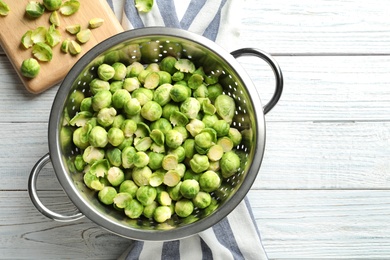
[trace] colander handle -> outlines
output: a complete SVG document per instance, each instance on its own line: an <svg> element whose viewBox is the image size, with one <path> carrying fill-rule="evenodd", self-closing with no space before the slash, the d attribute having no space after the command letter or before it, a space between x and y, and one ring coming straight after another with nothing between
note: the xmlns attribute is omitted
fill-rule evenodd
<svg viewBox="0 0 390 260"><path fill-rule="evenodd" d="M49 154L46 154L35 164L30 174L28 182L28 190L30 198L34 205L38 210L40 212L47 217L54 220L62 222L68 222L77 220L85 216L80 212L73 215L62 215L53 211L49 209L43 204L38 195L36 185L38 176L40 172L43 168L50 160Z"/></svg>
<svg viewBox="0 0 390 260"><path fill-rule="evenodd" d="M283 89L283 77L282 72L278 64L273 58L272 56L265 52L261 50L252 48L241 48L243 49L239 49L232 52L230 53L236 58L237 58L241 56L255 56L260 58L267 62L268 64L272 69L274 73L276 81L276 84L275 91L272 97L268 102L263 108L264 114L267 114L278 102L282 93Z"/></svg>

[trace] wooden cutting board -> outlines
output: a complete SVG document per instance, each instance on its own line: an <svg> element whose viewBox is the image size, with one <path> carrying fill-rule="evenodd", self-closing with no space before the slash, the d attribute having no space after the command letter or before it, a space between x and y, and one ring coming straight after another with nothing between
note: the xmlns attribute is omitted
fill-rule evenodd
<svg viewBox="0 0 390 260"><path fill-rule="evenodd" d="M30 79L23 77L20 73L20 67L24 59L32 57L32 50L24 48L21 44L21 38L27 30L33 30L39 26L43 26L47 28L50 26L49 17L51 12L46 11L40 18L32 20L25 17L25 10L27 3L31 0L3 0L8 4L11 10L7 16L0 16L0 43L15 69L27 90L33 93L39 93L61 82L75 62L86 52L98 43L118 33L123 31L123 29L113 12L105 0L80 0L80 8L76 13L70 16L64 16L60 14L61 23L59 27L63 40L67 38L75 40L75 36L70 34L65 31L66 26L74 24L80 24L82 29L88 28L88 23L91 18L103 18L104 22L102 26L95 29L91 29L92 34L90 40L86 43L81 45L82 49L81 53L75 56L61 52L60 47L61 43L57 45L53 48L53 57L51 61L47 62L40 62L41 68L40 72L36 78Z"/></svg>

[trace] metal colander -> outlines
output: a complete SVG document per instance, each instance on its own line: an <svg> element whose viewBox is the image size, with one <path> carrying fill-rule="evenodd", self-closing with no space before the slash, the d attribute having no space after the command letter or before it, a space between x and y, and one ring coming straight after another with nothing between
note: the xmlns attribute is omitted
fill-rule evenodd
<svg viewBox="0 0 390 260"><path fill-rule="evenodd" d="M29 188L30 196L37 209L50 218L61 221L71 221L85 216L104 228L119 235L133 239L142 240L170 240L177 239L201 232L215 224L230 213L243 199L251 187L258 173L263 156L265 143L265 130L264 113L268 112L277 102L282 92L283 81L281 72L276 62L267 54L255 49L240 49L230 54L208 39L179 29L157 27L132 30L117 35L99 44L84 55L74 66L63 81L55 98L50 115L49 128L49 153L40 160L34 167L30 175ZM71 115L76 113L77 108L72 97L72 92L81 91L86 96L90 95L89 84L92 79L96 77L97 67L102 63L112 63L119 61L128 65L135 61L147 64L160 61L167 56L190 59L198 67L202 66L206 75L215 75L219 77L219 82L223 87L224 93L234 98L236 105L236 110L232 126L240 130L243 135L243 142L235 148L241 156L241 166L238 173L224 180L220 188L211 194L218 203L217 209L211 213L206 210L195 209L192 215L186 218L180 218L175 215L165 223L157 223L153 220L144 218L130 219L125 214L99 202L96 193L85 186L82 174L75 171L70 162L80 152L75 146L63 145L67 141L61 139L61 130L64 125L64 117L65 111ZM57 177L64 190L81 213L74 215L67 216L53 212L43 205L38 197L35 185L38 173L46 163L51 160ZM263 108L258 94L251 80L235 58L242 55L250 55L258 57L266 61L273 69L276 79L276 90L270 102Z"/></svg>

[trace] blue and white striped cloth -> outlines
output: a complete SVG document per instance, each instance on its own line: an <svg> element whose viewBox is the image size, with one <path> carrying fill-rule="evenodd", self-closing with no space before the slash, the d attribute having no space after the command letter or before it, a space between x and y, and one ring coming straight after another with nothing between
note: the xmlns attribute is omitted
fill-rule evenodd
<svg viewBox="0 0 390 260"><path fill-rule="evenodd" d="M232 213L211 228L189 237L180 240L163 242L133 241L130 246L119 259L132 260L139 259L152 260L156 259L169 260L219 260L263 260L267 257L261 242L260 235L247 198L244 199ZM134 4L134 0L107 0L125 30L153 26L163 26L184 29L203 36L212 40L230 52L239 48L239 40L241 20L241 0L156 0L151 11L147 13L138 13Z"/></svg>

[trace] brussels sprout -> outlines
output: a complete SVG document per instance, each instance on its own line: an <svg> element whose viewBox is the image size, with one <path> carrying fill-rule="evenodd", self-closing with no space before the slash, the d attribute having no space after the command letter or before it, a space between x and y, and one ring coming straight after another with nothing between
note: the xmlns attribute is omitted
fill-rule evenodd
<svg viewBox="0 0 390 260"><path fill-rule="evenodd" d="M135 134L136 137L141 138L148 137L150 134L150 129L148 125L142 122L138 122L140 123L137 123L137 129L134 134Z"/></svg>
<svg viewBox="0 0 390 260"><path fill-rule="evenodd" d="M134 62L128 66L127 67L127 71L126 78L128 78L137 77L140 73L140 72L144 70L144 66L140 63L138 62Z"/></svg>
<svg viewBox="0 0 390 260"><path fill-rule="evenodd" d="M167 104L163 106L163 112L162 117L168 120L170 120L170 118L173 112L176 111L180 111L178 105L172 102L171 103L167 103Z"/></svg>
<svg viewBox="0 0 390 260"><path fill-rule="evenodd" d="M172 200L167 191L160 191L162 192L158 193L156 199L159 204L164 206L168 206L172 204Z"/></svg>
<svg viewBox="0 0 390 260"><path fill-rule="evenodd" d="M60 10L61 14L66 15L64 16L69 16L75 13L79 10L80 4L81 3L77 0L67 0L69 1L65 1L61 6L59 10Z"/></svg>
<svg viewBox="0 0 390 260"><path fill-rule="evenodd" d="M40 70L40 66L38 62L35 58L28 58L22 62L21 69L21 74L25 77L30 78L34 78L38 75Z"/></svg>
<svg viewBox="0 0 390 260"><path fill-rule="evenodd" d="M124 84L123 82L125 81L111 81L109 84L109 89L112 94L114 94L117 90L122 89L123 89L123 84Z"/></svg>
<svg viewBox="0 0 390 260"><path fill-rule="evenodd" d="M183 218L187 217L192 214L193 210L194 210L194 206L192 201L187 199L181 199L175 203L175 212L179 217L183 217Z"/></svg>
<svg viewBox="0 0 390 260"><path fill-rule="evenodd" d="M159 119L151 123L150 128L152 131L156 129L156 130L160 130L164 135L170 130L172 130L172 126L168 120L164 118L159 118Z"/></svg>
<svg viewBox="0 0 390 260"><path fill-rule="evenodd" d="M89 84L90 90L93 95L94 95L98 92L102 90L110 90L110 84L106 81L102 80L98 78L94 78Z"/></svg>
<svg viewBox="0 0 390 260"><path fill-rule="evenodd" d="M104 107L98 112L97 116L97 120L98 124L104 127L107 127L111 125L114 121L115 117L117 113L116 109L112 107Z"/></svg>
<svg viewBox="0 0 390 260"><path fill-rule="evenodd" d="M215 171L216 172L220 171L220 161L210 161L210 165L208 169L209 170Z"/></svg>
<svg viewBox="0 0 390 260"><path fill-rule="evenodd" d="M61 41L61 35L60 31L55 28L55 25L51 25L48 30L46 34L46 41L49 45L49 46L53 47L60 43Z"/></svg>
<svg viewBox="0 0 390 260"><path fill-rule="evenodd" d="M37 42L39 43L35 43L32 48L32 52L35 58L40 61L48 61L52 60L53 54L52 49L48 44L41 42Z"/></svg>
<svg viewBox="0 0 390 260"><path fill-rule="evenodd" d="M98 177L102 177L102 178L107 176L108 171L110 167L108 160L104 159L99 160L95 161L94 161L90 168L89 167L89 172L94 175Z"/></svg>
<svg viewBox="0 0 390 260"><path fill-rule="evenodd" d="M138 190L138 186L136 185L134 181L130 180L125 180L120 184L119 188L119 192L122 193L126 193L130 194L132 198L135 198L137 190Z"/></svg>
<svg viewBox="0 0 390 260"><path fill-rule="evenodd" d="M137 78L136 77L133 77L129 78L125 78L123 82L123 89L125 89L130 92L131 92L135 90L140 88L141 84Z"/></svg>
<svg viewBox="0 0 390 260"><path fill-rule="evenodd" d="M116 195L113 199L113 203L115 207L120 209L124 209L126 206L133 198L129 193L124 192L120 192L116 194Z"/></svg>
<svg viewBox="0 0 390 260"><path fill-rule="evenodd" d="M200 187L199 182L193 179L187 179L182 182L180 189L182 196L188 199L192 199L193 198L197 195L200 190Z"/></svg>
<svg viewBox="0 0 390 260"><path fill-rule="evenodd" d="M199 74L193 74L193 76L192 74L188 80L188 86L192 89L196 89L203 85L203 76Z"/></svg>
<svg viewBox="0 0 390 260"><path fill-rule="evenodd" d="M176 102L182 102L188 98L190 97L188 87L185 86L180 84L174 84L172 88L171 87L170 95L171 99Z"/></svg>
<svg viewBox="0 0 390 260"><path fill-rule="evenodd" d="M115 196L117 195L117 190L116 192L115 188L108 186L107 186L98 192L98 197L100 201L104 204L109 205L113 204Z"/></svg>
<svg viewBox="0 0 390 260"><path fill-rule="evenodd" d="M170 119L171 124L175 126L186 126L188 124L189 120L185 114L179 111L174 110L170 116L169 121Z"/></svg>
<svg viewBox="0 0 390 260"><path fill-rule="evenodd" d="M136 150L133 146L126 146L122 151L122 167L126 169L131 168L134 164L133 165L133 160L134 156L137 151Z"/></svg>
<svg viewBox="0 0 390 260"><path fill-rule="evenodd" d="M175 186L180 182L181 178L180 174L174 169L171 169L166 172L163 179L163 183L169 187L171 187Z"/></svg>
<svg viewBox="0 0 390 260"><path fill-rule="evenodd" d="M192 119L186 126L187 131L194 137L200 133L205 127L205 125L201 120L197 119Z"/></svg>
<svg viewBox="0 0 390 260"><path fill-rule="evenodd" d="M76 35L79 31L80 33L81 27L81 25L79 24L72 24L67 26L66 25L65 29L67 32L73 35Z"/></svg>
<svg viewBox="0 0 390 260"><path fill-rule="evenodd" d="M140 114L141 112L142 117L150 121L155 121L161 117L162 113L162 109L161 107L157 102L153 101L149 101L145 103L141 109Z"/></svg>
<svg viewBox="0 0 390 260"><path fill-rule="evenodd" d="M196 173L200 173L208 169L209 165L209 160L207 156L205 155L195 154L191 160L190 161L190 166L192 170Z"/></svg>
<svg viewBox="0 0 390 260"><path fill-rule="evenodd" d="M89 134L88 140L91 145L95 147L99 147L103 148L107 145L108 141L107 131L102 127L100 126L96 126L92 128Z"/></svg>
<svg viewBox="0 0 390 260"><path fill-rule="evenodd" d="M142 186L149 185L149 180L152 174L152 173L151 169L147 166L140 168L135 167L132 172L132 178L135 183L139 186Z"/></svg>
<svg viewBox="0 0 390 260"><path fill-rule="evenodd" d="M110 168L107 173L107 179L111 185L116 186L120 185L125 179L125 177L124 172L118 167L114 166Z"/></svg>
<svg viewBox="0 0 390 260"><path fill-rule="evenodd" d="M4 2L5 1L0 0L0 16L4 16L8 15L8 14L10 10L9 6Z"/></svg>
<svg viewBox="0 0 390 260"><path fill-rule="evenodd" d="M157 191L156 188L151 186L146 185L138 188L136 195L137 200L144 206L150 205L155 200L157 195Z"/></svg>
<svg viewBox="0 0 390 260"><path fill-rule="evenodd" d="M27 49L33 46L34 43L31 38L32 32L32 30L27 30L24 34L21 39L21 42L24 47L25 48Z"/></svg>
<svg viewBox="0 0 390 260"><path fill-rule="evenodd" d="M159 82L158 84L159 86L164 84L168 84L172 83L171 73L170 75L168 72L164 71L159 71L157 72L159 76Z"/></svg>
<svg viewBox="0 0 390 260"><path fill-rule="evenodd" d="M185 148L181 146L178 147L174 149L171 149L167 152L170 154L172 154L176 156L177 157L177 161L180 163L181 162L186 158L185 153Z"/></svg>
<svg viewBox="0 0 390 260"><path fill-rule="evenodd" d="M179 59L175 64L175 68L180 71L186 73L193 73L195 70L196 69L194 63L191 61L187 59Z"/></svg>
<svg viewBox="0 0 390 260"><path fill-rule="evenodd" d="M232 150L234 145L232 140L228 137L224 136L226 137L222 137L218 139L217 144L221 146L223 148L224 152L227 152Z"/></svg>
<svg viewBox="0 0 390 260"><path fill-rule="evenodd" d="M165 137L162 131L158 129L153 129L150 133L150 137L154 142L155 143L158 145L164 145L165 141Z"/></svg>
<svg viewBox="0 0 390 260"><path fill-rule="evenodd" d="M108 80L112 79L115 73L115 69L110 65L104 63L100 65L99 66L97 70L97 74L100 79L104 81L108 81Z"/></svg>
<svg viewBox="0 0 390 260"><path fill-rule="evenodd" d="M174 149L182 145L183 141L183 136L179 131L175 130L171 129L173 130L168 130L165 136L165 144L170 148Z"/></svg>
<svg viewBox="0 0 390 260"><path fill-rule="evenodd" d="M125 148L129 146L133 146L134 138L135 137L131 136L129 137L125 137L124 141L116 148L120 149L121 151Z"/></svg>
<svg viewBox="0 0 390 260"><path fill-rule="evenodd" d="M153 218L154 214L155 211L158 206L159 206L157 202L155 201L152 202L152 203L145 206L144 207L142 215L147 218L149 219Z"/></svg>
<svg viewBox="0 0 390 260"><path fill-rule="evenodd" d="M77 55L77 54L81 53L81 47L75 40L71 40L68 45L68 49L69 53L73 55Z"/></svg>
<svg viewBox="0 0 390 260"><path fill-rule="evenodd" d="M193 139L186 139L184 142L182 147L184 148L185 153L185 157L190 159L191 158L194 156L195 152L195 140Z"/></svg>
<svg viewBox="0 0 390 260"><path fill-rule="evenodd" d="M222 86L218 83L216 84L215 84L207 86L208 92L208 97L211 101L215 101L215 99L219 96L223 94L223 90Z"/></svg>
<svg viewBox="0 0 390 260"><path fill-rule="evenodd" d="M212 192L219 188L219 187L221 184L221 180L219 176L216 172L209 170L207 170L207 171L201 174L199 180L199 182L201 190L208 192Z"/></svg>
<svg viewBox="0 0 390 260"><path fill-rule="evenodd" d="M167 191L172 200L177 201L181 199L182 197L181 193L180 192L180 188L182 183L180 180L178 184L177 182L177 185L170 187L168 185L167 190Z"/></svg>
<svg viewBox="0 0 390 260"><path fill-rule="evenodd" d="M144 86L147 89L154 89L158 87L160 81L160 77L158 73L156 72L150 72L145 78L143 87Z"/></svg>
<svg viewBox="0 0 390 260"><path fill-rule="evenodd" d="M115 147L118 146L124 141L125 137L123 131L120 129L115 127L111 127L108 131L107 135L108 141L111 145Z"/></svg>
<svg viewBox="0 0 390 260"><path fill-rule="evenodd" d="M217 144L216 144L212 146L208 149L207 155L210 161L219 161L221 159L224 152L223 147Z"/></svg>
<svg viewBox="0 0 390 260"><path fill-rule="evenodd" d="M193 97L196 98L207 98L207 100L209 100L208 97L208 90L206 86L207 85L201 84L201 85L197 87L198 88L193 91Z"/></svg>
<svg viewBox="0 0 390 260"><path fill-rule="evenodd" d="M134 219L138 218L142 215L144 207L140 202L134 199L130 201L129 201L126 206L124 211L125 215L132 219Z"/></svg>
<svg viewBox="0 0 390 260"><path fill-rule="evenodd" d="M139 114L141 110L141 105L138 99L134 98L131 98L124 104L123 108L124 112L128 115L133 116Z"/></svg>
<svg viewBox="0 0 390 260"><path fill-rule="evenodd" d="M153 95L154 95L152 90L144 88L138 88L132 92L132 98L134 98L138 100L141 106L142 106L148 102L153 100Z"/></svg>
<svg viewBox="0 0 390 260"><path fill-rule="evenodd" d="M105 155L108 160L110 164L110 165L120 167L122 164L122 151L118 148L115 148L107 150Z"/></svg>
<svg viewBox="0 0 390 260"><path fill-rule="evenodd" d="M86 186L91 189L94 190L98 191L103 189L106 186L100 182L100 178L93 174L89 172L86 172L83 177L83 180Z"/></svg>
<svg viewBox="0 0 390 260"><path fill-rule="evenodd" d="M74 162L74 163L76 170L80 172L83 171L84 167L86 166L86 162L83 160L83 156L80 154L79 154L75 157Z"/></svg>
<svg viewBox="0 0 390 260"><path fill-rule="evenodd" d="M121 128L122 132L123 131L125 137L130 137L134 134L137 129L137 124L134 120L128 119L127 119L122 123Z"/></svg>
<svg viewBox="0 0 390 260"><path fill-rule="evenodd" d="M153 187L159 187L163 182L164 177L165 173L165 171L163 170L159 170L153 173L152 174L149 180L149 185Z"/></svg>
<svg viewBox="0 0 390 260"><path fill-rule="evenodd" d="M230 126L230 124L224 120L221 119L221 120L216 121L213 126L213 127L217 133L217 135L218 137L227 136L229 132Z"/></svg>
<svg viewBox="0 0 390 260"><path fill-rule="evenodd" d="M43 15L43 14L45 10L45 6L41 3L39 3L35 1L29 1L29 2L26 7L25 11L28 16L32 18L37 18Z"/></svg>
<svg viewBox="0 0 390 260"><path fill-rule="evenodd" d="M40 26L31 31L31 40L34 44L39 43L45 43L46 41L47 28L42 26Z"/></svg>
<svg viewBox="0 0 390 260"><path fill-rule="evenodd" d="M150 145L150 149L152 152L159 153L165 153L165 146L163 145L159 145L155 143L152 143L151 147Z"/></svg>
<svg viewBox="0 0 390 260"><path fill-rule="evenodd" d="M92 117L93 115L91 112L87 111L80 111L82 112L78 112L69 122L70 125L72 126L76 126L81 127L85 125Z"/></svg>
<svg viewBox="0 0 390 260"><path fill-rule="evenodd" d="M171 56L166 56L168 57L163 58L160 63L160 70L167 72L172 75L178 70L174 67L174 66L177 60L176 58Z"/></svg>
<svg viewBox="0 0 390 260"><path fill-rule="evenodd" d="M91 164L95 162L95 161L99 161L103 159L105 155L105 153L103 149L91 146L89 146L84 150L83 155L83 159L86 163Z"/></svg>
<svg viewBox="0 0 390 260"><path fill-rule="evenodd" d="M228 136L233 143L234 146L238 146L241 143L242 139L242 135L238 129L234 128L230 128L228 134Z"/></svg>
<svg viewBox="0 0 390 260"><path fill-rule="evenodd" d="M168 171L168 170L172 170L177 168L178 162L177 156L172 154L168 154L166 155L165 155L162 161L162 168Z"/></svg>
<svg viewBox="0 0 390 260"><path fill-rule="evenodd" d="M211 203L212 198L210 194L207 192L200 191L192 200L195 207L202 209L203 209L209 206Z"/></svg>
<svg viewBox="0 0 390 260"><path fill-rule="evenodd" d="M196 98L190 97L185 100L184 100L180 106L180 110L186 117L190 119L194 119L197 117L200 110L201 106L199 102Z"/></svg>
<svg viewBox="0 0 390 260"><path fill-rule="evenodd" d="M91 36L91 30L87 28L87 29L80 30L76 35L76 39L79 40L77 41L83 44L89 41Z"/></svg>
<svg viewBox="0 0 390 260"><path fill-rule="evenodd" d="M112 68L114 69L114 74L112 78L114 80L120 81L124 79L126 76L127 72L127 68L123 63L119 62L114 62L116 63L112 64Z"/></svg>
<svg viewBox="0 0 390 260"><path fill-rule="evenodd" d="M92 99L91 97L87 97L83 99L80 104L80 111L84 111L93 112L92 105Z"/></svg>
<svg viewBox="0 0 390 260"><path fill-rule="evenodd" d="M235 174L239 170L240 166L240 159L238 155L233 151L227 151L222 157L220 163L222 177L227 178Z"/></svg>
<svg viewBox="0 0 390 260"><path fill-rule="evenodd" d="M131 99L131 96L129 92L125 89L119 89L115 91L112 96L112 105L117 109L122 109L127 102Z"/></svg>
<svg viewBox="0 0 390 260"><path fill-rule="evenodd" d="M137 78L142 85L145 83L145 80L148 75L151 71L150 70L146 70L146 69L142 71L138 74Z"/></svg>
<svg viewBox="0 0 390 260"><path fill-rule="evenodd" d="M183 177L182 180L186 180L191 179L195 180L199 182L200 174L196 173L191 169L187 169L185 172Z"/></svg>
<svg viewBox="0 0 390 260"><path fill-rule="evenodd" d="M169 102L171 101L170 92L173 86L171 84L167 83L165 84L163 84L156 88L156 89L154 92L153 100L159 104L160 106L164 106L165 105Z"/></svg>
<svg viewBox="0 0 390 260"><path fill-rule="evenodd" d="M92 107L94 111L98 111L102 109L110 106L112 101L112 95L110 91L108 90L99 90L92 98Z"/></svg>
<svg viewBox="0 0 390 260"><path fill-rule="evenodd" d="M217 114L224 120L229 124L231 124L236 109L235 107L235 103L233 98L227 95L222 94L217 97L214 104L215 105Z"/></svg>
<svg viewBox="0 0 390 260"><path fill-rule="evenodd" d="M173 74L172 75L171 79L176 82L182 81L184 78L184 73L179 71L178 71Z"/></svg>
<svg viewBox="0 0 390 260"><path fill-rule="evenodd" d="M104 21L104 19L100 18L93 18L89 20L88 25L89 23L89 28L94 29L99 27L103 25Z"/></svg>
<svg viewBox="0 0 390 260"><path fill-rule="evenodd" d="M137 151L147 151L151 146L153 142L151 138L149 137L144 137L139 140L135 142L135 146L134 146Z"/></svg>
<svg viewBox="0 0 390 260"><path fill-rule="evenodd" d="M212 134L211 135L210 131L204 131L202 130L199 134L195 136L194 141L195 139L195 148L196 148L198 152L204 151L208 152L206 151L213 145L216 140ZM203 155L206 152L202 152ZM198 149L199 148L201 149Z"/></svg>
<svg viewBox="0 0 390 260"><path fill-rule="evenodd" d="M122 125L126 119L123 114L118 114L114 117L113 124L112 122L111 127L113 127L121 129Z"/></svg>
<svg viewBox="0 0 390 260"><path fill-rule="evenodd" d="M162 223L171 218L172 212L171 208L168 206L158 206L155 210L153 216L154 220L159 223Z"/></svg>
<svg viewBox="0 0 390 260"><path fill-rule="evenodd" d="M149 156L144 152L138 152L134 155L133 159L133 163L135 167L141 168L148 165L149 163Z"/></svg>

